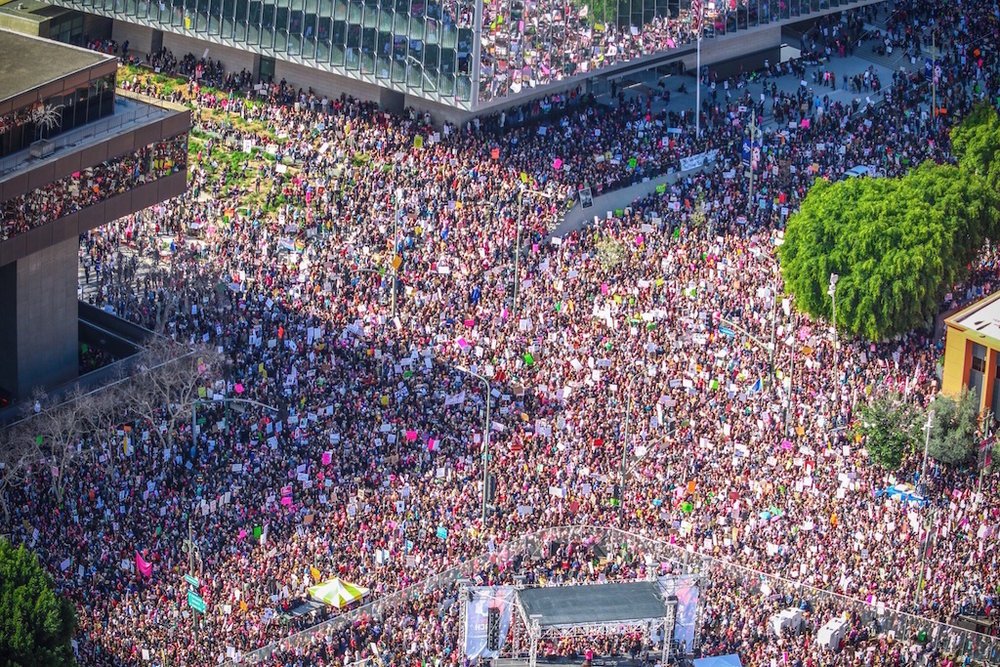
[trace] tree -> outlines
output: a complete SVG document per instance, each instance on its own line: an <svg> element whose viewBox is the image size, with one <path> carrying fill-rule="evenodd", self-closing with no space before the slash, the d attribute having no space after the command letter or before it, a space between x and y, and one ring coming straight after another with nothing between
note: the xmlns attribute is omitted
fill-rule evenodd
<svg viewBox="0 0 1000 667"><path fill-rule="evenodd" d="M950 396L938 395L932 402L929 409L934 412L928 445L928 455L941 463L949 465L961 465L971 460L976 452L979 424L979 405L977 397L971 392L965 392L956 400Z"/></svg>
<svg viewBox="0 0 1000 667"><path fill-rule="evenodd" d="M931 326L945 291L962 277L993 227L984 180L950 165L939 165L927 162L900 179L849 179L835 183L819 179L789 222L779 254L786 287L801 308L815 317L831 318L833 303L827 291L831 272L841 276L836 288L836 328L872 340L883 340L904 332Z"/></svg>
<svg viewBox="0 0 1000 667"><path fill-rule="evenodd" d="M0 538L0 658L4 664L18 666L58 666L75 664L71 641L76 625L75 612L70 602L55 593L51 577L42 569L35 555L21 546L16 549L5 540Z"/></svg>
<svg viewBox="0 0 1000 667"><path fill-rule="evenodd" d="M916 406L897 393L875 399L862 407L860 411L861 421L859 431L865 438L865 445L871 459L877 464L890 470L898 469L905 457L914 451L920 428L919 420L921 415Z"/></svg>
<svg viewBox="0 0 1000 667"><path fill-rule="evenodd" d="M951 130L952 148L961 169L983 178L990 187L992 212L995 224L1000 224L997 219L1000 215L1000 204L997 200L997 194L1000 190L1000 116L990 104L981 103L958 125Z"/></svg>
<svg viewBox="0 0 1000 667"><path fill-rule="evenodd" d="M211 373L216 373L219 378L225 365L223 357L217 353L216 349L203 346L188 350L168 340L158 339L150 344L140 355L138 366L141 371L129 397L129 408L149 426L153 436L160 445L170 447L179 425L190 418L192 404L199 398L199 390L209 383Z"/></svg>
<svg viewBox="0 0 1000 667"><path fill-rule="evenodd" d="M26 478L31 466L39 461L42 457L41 450L35 437L29 433L30 429L22 423L5 429L0 436L0 509L2 509L5 522L9 524L11 518L8 490L14 488Z"/></svg>
<svg viewBox="0 0 1000 667"><path fill-rule="evenodd" d="M617 240L609 234L600 238L595 244L596 248L598 261L605 270L612 270L621 264L625 259L626 251L623 243Z"/></svg>

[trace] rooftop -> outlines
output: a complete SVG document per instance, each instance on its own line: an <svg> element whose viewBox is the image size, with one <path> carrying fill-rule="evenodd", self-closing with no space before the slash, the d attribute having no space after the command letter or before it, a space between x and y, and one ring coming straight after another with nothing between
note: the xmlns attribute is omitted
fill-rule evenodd
<svg viewBox="0 0 1000 667"><path fill-rule="evenodd" d="M38 88L50 82L59 80L112 58L111 56L56 42L0 29L0 103L22 94Z"/></svg>
<svg viewBox="0 0 1000 667"><path fill-rule="evenodd" d="M518 598L527 618L537 616L540 628L569 627L588 624L662 619L666 613L665 604L656 582L632 582L628 583L616 583L529 588L518 591Z"/></svg>
<svg viewBox="0 0 1000 667"><path fill-rule="evenodd" d="M968 329L974 330L985 336L1000 342L1000 292L996 292L948 317L946 322Z"/></svg>

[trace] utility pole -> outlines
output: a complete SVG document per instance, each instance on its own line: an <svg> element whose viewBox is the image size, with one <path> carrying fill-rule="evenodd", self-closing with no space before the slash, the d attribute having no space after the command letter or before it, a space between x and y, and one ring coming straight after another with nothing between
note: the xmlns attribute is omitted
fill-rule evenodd
<svg viewBox="0 0 1000 667"><path fill-rule="evenodd" d="M398 223L403 210L403 188L397 188L395 192L395 205L393 220L392 251L391 266L392 264L392 277L391 308L393 319L397 314L397 297L398 267L401 262L397 255L398 249Z"/></svg>
<svg viewBox="0 0 1000 667"><path fill-rule="evenodd" d="M196 549L193 537L193 527L190 515L188 516L188 537L187 541L188 561L188 575L193 578L196 577L195 572L195 553ZM193 634L196 645L198 641L198 633L199 625L197 611L191 608Z"/></svg>
<svg viewBox="0 0 1000 667"><path fill-rule="evenodd" d="M703 0L691 0L690 10L692 15L692 26L696 34L696 107L695 111L696 121L696 138L700 139L700 115L701 93L701 46L703 26Z"/></svg>
<svg viewBox="0 0 1000 667"><path fill-rule="evenodd" d="M913 604L916 612L923 599L925 561L933 530L936 522L936 518L938 507L934 506L928 514L928 520L925 529L925 534L923 542L921 546L918 577L918 584L914 592L914 600Z"/></svg>
<svg viewBox="0 0 1000 667"><path fill-rule="evenodd" d="M937 118L938 112L936 104L937 63L936 52L936 32L932 27L932 67L931 71L932 87L932 122L935 130L937 126Z"/></svg>
<svg viewBox="0 0 1000 667"><path fill-rule="evenodd" d="M518 302L520 283L520 271L519 264L521 252L521 235L523 224L524 211L523 204L523 195L537 195L550 200L554 196L545 191L532 190L523 185L518 193L515 252L514 263L514 270L512 292L512 313L518 313Z"/></svg>
<svg viewBox="0 0 1000 667"><path fill-rule="evenodd" d="M982 460L980 463L980 468L977 485L977 495L981 495L983 477L987 466L987 462L990 458L990 450L994 445L994 439L991 433L994 421L994 415L991 410L986 413L984 421L984 440L985 446L981 445L982 455Z"/></svg>
<svg viewBox="0 0 1000 667"><path fill-rule="evenodd" d="M748 211L747 209L748 223L753 223L754 219L754 179L757 159L758 157L757 153L756 140L759 134L756 124L756 107L751 101L751 120L749 130L751 144L750 149L749 190Z"/></svg>
<svg viewBox="0 0 1000 667"><path fill-rule="evenodd" d="M777 279L771 287L772 295L771 322L771 331L770 342L768 350L769 356L769 382L773 383L774 374L775 370L774 365L775 348L776 326L777 298L778 300Z"/></svg>
<svg viewBox="0 0 1000 667"><path fill-rule="evenodd" d="M834 369L836 373L839 358L839 336L836 321L836 286L839 280L839 275L831 272L829 281L828 294L832 300L832 317L831 321L834 337Z"/></svg>
<svg viewBox="0 0 1000 667"><path fill-rule="evenodd" d="M624 421L624 430L622 442L622 447L621 468L620 472L621 478L619 490L619 513L624 513L624 501L627 471L626 468L628 452L630 417L633 407L633 402L631 394L631 381L626 386L626 390L629 394L626 406L626 411Z"/></svg>
<svg viewBox="0 0 1000 667"><path fill-rule="evenodd" d="M521 252L520 245L521 230L524 212L523 207L523 199L524 189L518 191L518 214L516 222L516 242L515 247L513 297L512 310L512 314L516 314L518 310L519 276L519 261Z"/></svg>
<svg viewBox="0 0 1000 667"><path fill-rule="evenodd" d="M926 488L926 481L925 479L927 464L930 434L935 413L933 410L928 411L927 420L925 427L925 445L923 455L919 484L921 488ZM920 495L925 495L922 491Z"/></svg>
<svg viewBox="0 0 1000 667"><path fill-rule="evenodd" d="M482 462L482 500L481 515L483 530L483 536L485 536L488 508L489 466L489 458L490 444L492 387L488 379L482 375L464 366L456 365L453 368L482 382L486 389L485 398L486 403L483 430L483 444L481 452Z"/></svg>

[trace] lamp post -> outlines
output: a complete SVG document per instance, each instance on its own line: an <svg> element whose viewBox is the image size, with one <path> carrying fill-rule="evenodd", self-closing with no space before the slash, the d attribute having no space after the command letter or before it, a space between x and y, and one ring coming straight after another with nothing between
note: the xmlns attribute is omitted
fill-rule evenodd
<svg viewBox="0 0 1000 667"><path fill-rule="evenodd" d="M624 513L624 500L627 472L626 468L628 452L630 417L633 407L633 401L631 393L631 382L628 382L626 391L629 395L627 401L626 411L624 421L624 431L622 441L622 447L620 473L620 477L618 505L619 513Z"/></svg>
<svg viewBox="0 0 1000 667"><path fill-rule="evenodd" d="M393 220L392 253L391 264L393 271L392 280L391 303L392 316L395 318L397 314L397 295L398 267L402 260L397 261L398 243L398 223L403 212L404 188L396 188L394 195L395 206Z"/></svg>
<svg viewBox="0 0 1000 667"><path fill-rule="evenodd" d="M837 330L836 315L836 287L840 276L836 273L831 273L829 279L828 294L831 298L832 302L832 316L831 320L834 337L834 366L835 372L838 364L839 350L839 335Z"/></svg>
<svg viewBox="0 0 1000 667"><path fill-rule="evenodd" d="M518 312L518 301L520 280L519 279L519 263L521 252L521 248L520 243L523 224L523 197L525 194L532 195L537 195L551 200L554 196L547 192L538 190L534 190L522 185L518 193L518 214L517 218L513 281L512 292L512 313Z"/></svg>
<svg viewBox="0 0 1000 667"><path fill-rule="evenodd" d="M196 559L198 564L198 575L197 580L200 580L203 563L200 550L194 540L192 521L189 513L188 518L188 537L185 541L184 546L188 554L188 576L195 579L195 565ZM191 609L193 634L196 645L198 641L198 635L199 623L197 614L200 613L194 609Z"/></svg>
<svg viewBox="0 0 1000 667"><path fill-rule="evenodd" d="M454 364L453 368L478 380L484 384L486 391L485 399L486 403L483 427L483 443L481 452L482 462L482 501L481 516L484 533L486 525L487 516L489 474L489 457L491 414L491 393L492 389L490 381L484 376L464 366Z"/></svg>
<svg viewBox="0 0 1000 667"><path fill-rule="evenodd" d="M929 445L930 434L935 414L934 410L929 410L927 417L927 421L924 428L925 430L925 444L923 453L920 477L919 482L921 489L926 488L926 483L925 479L927 464ZM925 495L922 491L920 495Z"/></svg>

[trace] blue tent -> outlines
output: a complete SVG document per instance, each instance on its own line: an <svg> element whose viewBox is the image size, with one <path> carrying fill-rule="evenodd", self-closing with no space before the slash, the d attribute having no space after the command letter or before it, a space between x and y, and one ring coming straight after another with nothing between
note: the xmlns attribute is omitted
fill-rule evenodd
<svg viewBox="0 0 1000 667"><path fill-rule="evenodd" d="M695 659L693 662L694 667L742 667L742 663L738 655L733 654L731 655Z"/></svg>
<svg viewBox="0 0 1000 667"><path fill-rule="evenodd" d="M928 503L927 499L917 494L913 485L909 484L899 484L876 492L876 497L888 497L906 503L911 503L919 507L925 507Z"/></svg>

